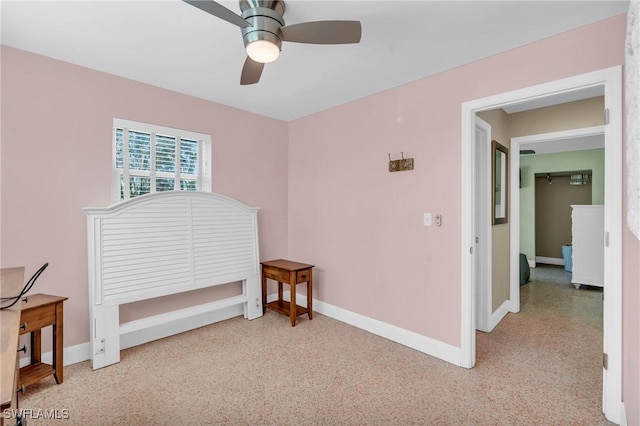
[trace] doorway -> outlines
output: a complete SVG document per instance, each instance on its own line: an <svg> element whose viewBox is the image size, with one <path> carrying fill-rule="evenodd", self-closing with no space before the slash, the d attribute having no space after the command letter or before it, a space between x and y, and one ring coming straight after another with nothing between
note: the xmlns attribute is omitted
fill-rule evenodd
<svg viewBox="0 0 640 426"><path fill-rule="evenodd" d="M475 218L476 237L474 241L476 255L474 265L474 275L476 279L476 328L481 331L488 332L492 330L495 325L491 325L491 295L492 291L491 278L491 259L492 241L490 229L482 224L491 222L491 207L490 196L476 196L474 208L476 213ZM476 116L475 121L475 154L477 175L475 181L475 194L489 194L491 183L489 173L491 162L490 154L491 140L491 126L487 122Z"/></svg>
<svg viewBox="0 0 640 426"><path fill-rule="evenodd" d="M615 189L613 195L607 193L616 184L614 179L618 179L620 187L622 182L622 176L620 172L612 168L615 154L609 153L611 142L607 145L606 134L613 132L613 127L607 131L608 126L604 125L528 136L517 137L511 138L511 145L516 152L529 148L541 148L548 144L555 144L567 147L579 145L581 140L588 146L605 148L605 159L604 170L599 169L597 173L604 173L604 180L605 184L601 191L604 195L600 195L598 204L606 204L606 210L610 216L613 232L619 232L621 226L619 218L621 214L621 188ZM618 258L612 258L612 254L616 250L621 250L621 240L618 240L618 247L610 246L605 259L605 267L608 261L611 270L618 268L618 281L613 281L613 277L607 278L608 291L621 292L621 264ZM512 188L510 195L515 209L514 218L517 222L517 229L521 231L521 193L519 186ZM520 298L519 286L511 282L511 299L513 308L512 312L519 312ZM603 353L608 353L607 348L612 347L614 354L618 348L621 357L621 340L617 342L613 340L609 342L605 339ZM521 232L515 232L511 234L511 247L522 247ZM511 158L514 169L520 170L520 156L516 155ZM620 204L613 206L608 205L616 200L617 198ZM619 304L610 309L621 309L621 297ZM610 312L613 317L612 321L616 319L615 310ZM612 333L615 333L614 322L611 321ZM621 339L621 323L620 321L618 337ZM513 182L521 176L511 176ZM534 242L533 254L538 250ZM536 258L534 257L531 262L535 266ZM604 334L606 335L607 329L605 324ZM621 155L620 147L617 155ZM552 263L547 258L547 263ZM515 269L513 262L511 267ZM605 316L604 321L608 321ZM609 369L610 374L613 369Z"/></svg>
<svg viewBox="0 0 640 426"><path fill-rule="evenodd" d="M591 176L591 174L578 174L578 171L566 172L541 173L535 174L534 185L534 192L535 206L534 213L535 232L534 236L535 250L534 254L535 262L554 265L565 265L563 255L562 248L572 245L572 223L571 219L572 205L592 205L592 186L587 184L575 185L571 184L571 176Z"/></svg>
<svg viewBox="0 0 640 426"><path fill-rule="evenodd" d="M605 287L607 296L603 303L604 349L608 359L608 368L603 370L603 400L602 409L607 419L618 423L620 419L621 392L621 241L622 175L621 171L622 151L621 67L614 67L573 77L464 103L462 107L462 253L461 278L462 284L461 329L461 366L472 368L475 364L475 341L476 319L475 309L477 285L475 274L475 262L480 261L473 249L475 245L476 225L474 212L475 200L476 153L475 134L476 130L475 117L477 112L530 102L555 104L584 90L602 90L605 96L605 109L610 120L605 126L605 229L608 243L605 250ZM519 309L519 232L511 232L510 269L510 290L509 310L516 313ZM510 187L511 205L518 204L514 195L519 186L519 168L512 164L510 176ZM513 213L510 217L512 229L518 230L520 225L518 215ZM512 152L518 152L517 148L511 146Z"/></svg>

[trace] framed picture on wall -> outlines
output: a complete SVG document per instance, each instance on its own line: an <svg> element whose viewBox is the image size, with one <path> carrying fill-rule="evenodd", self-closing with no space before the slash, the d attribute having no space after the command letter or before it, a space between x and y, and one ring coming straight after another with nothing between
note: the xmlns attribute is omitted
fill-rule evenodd
<svg viewBox="0 0 640 426"><path fill-rule="evenodd" d="M493 140L492 144L492 223L495 225L508 223L508 184L509 178L508 155L508 148Z"/></svg>

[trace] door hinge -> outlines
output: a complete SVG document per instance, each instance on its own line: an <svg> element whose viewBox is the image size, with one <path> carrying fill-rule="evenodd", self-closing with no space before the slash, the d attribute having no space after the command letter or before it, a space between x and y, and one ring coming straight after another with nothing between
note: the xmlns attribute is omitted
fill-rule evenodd
<svg viewBox="0 0 640 426"><path fill-rule="evenodd" d="M610 235L608 231L606 232L605 233L605 247L609 247L609 239Z"/></svg>
<svg viewBox="0 0 640 426"><path fill-rule="evenodd" d="M603 353L603 367L605 370L608 369L608 357L607 353Z"/></svg>
<svg viewBox="0 0 640 426"><path fill-rule="evenodd" d="M610 118L610 113L608 108L606 108L604 112L604 123L605 125L609 124Z"/></svg>

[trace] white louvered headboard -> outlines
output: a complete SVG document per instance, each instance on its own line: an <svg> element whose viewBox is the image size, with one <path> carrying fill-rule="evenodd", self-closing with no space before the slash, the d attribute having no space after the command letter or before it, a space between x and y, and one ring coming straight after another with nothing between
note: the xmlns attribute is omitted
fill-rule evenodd
<svg viewBox="0 0 640 426"><path fill-rule="evenodd" d="M84 208L88 221L88 256L92 367L96 369L119 362L121 326L119 322L119 305L232 282L243 281L243 294L205 305L211 310L222 309L234 305L242 305L245 318L252 319L262 316L261 289L259 262L257 220L257 208L252 208L228 197L212 193L184 191L171 191L140 196L105 208ZM154 326L153 318L146 325Z"/></svg>

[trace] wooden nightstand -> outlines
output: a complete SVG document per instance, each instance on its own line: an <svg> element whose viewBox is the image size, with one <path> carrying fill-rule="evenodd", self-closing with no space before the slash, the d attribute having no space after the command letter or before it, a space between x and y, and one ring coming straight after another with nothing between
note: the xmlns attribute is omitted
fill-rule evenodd
<svg viewBox="0 0 640 426"><path fill-rule="evenodd" d="M63 383L63 302L69 298L64 297L40 294L35 294L24 297L21 308L20 334L31 333L31 343L30 364L20 369L20 382L24 387L34 383L52 374L58 384ZM52 365L43 363L41 359L41 329L48 326L52 326L53 347L52 352Z"/></svg>
<svg viewBox="0 0 640 426"><path fill-rule="evenodd" d="M305 264L282 259L261 262L262 268L262 299L264 312L268 308L290 317L292 327L295 326L297 316L307 313L310 320L312 319L312 287L313 283L312 272L313 265ZM296 284L307 282L307 308L296 305ZM278 282L278 300L267 304L267 279L271 279ZM283 301L283 283L290 284L290 302Z"/></svg>

